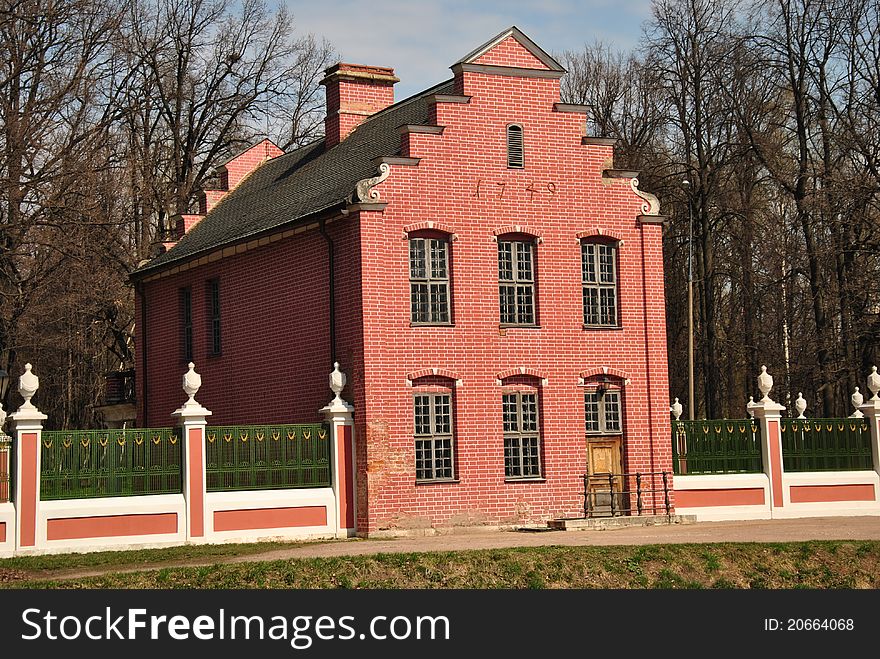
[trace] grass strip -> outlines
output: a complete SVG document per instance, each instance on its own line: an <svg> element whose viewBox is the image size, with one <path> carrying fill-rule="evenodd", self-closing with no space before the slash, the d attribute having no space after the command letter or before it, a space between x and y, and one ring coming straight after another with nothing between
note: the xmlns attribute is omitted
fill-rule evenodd
<svg viewBox="0 0 880 659"><path fill-rule="evenodd" d="M814 541L787 543L738 543L519 548L451 552L401 553L212 565L203 567L171 567L148 571L65 580L13 579L0 583L3 588L92 588L209 589L270 588L325 589L332 588L431 589L442 588L475 589L509 588L648 589L656 588L693 589L711 588L760 589L880 589L880 541Z"/></svg>

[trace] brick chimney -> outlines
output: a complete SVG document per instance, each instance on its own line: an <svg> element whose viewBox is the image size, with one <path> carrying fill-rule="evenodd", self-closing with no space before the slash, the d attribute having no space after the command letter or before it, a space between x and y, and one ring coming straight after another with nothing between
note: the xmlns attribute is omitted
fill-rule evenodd
<svg viewBox="0 0 880 659"><path fill-rule="evenodd" d="M176 239L180 240L183 236L186 233L201 220L203 216L198 214L182 214L175 217L175 229Z"/></svg>
<svg viewBox="0 0 880 659"><path fill-rule="evenodd" d="M205 190L200 193L199 200L199 212L192 214L181 214L172 218L174 222L174 240L161 243L165 251L172 247L202 219L226 194L237 186L242 180L266 161L284 154L282 150L269 139L264 139L234 156L218 167L217 171L220 181L220 190Z"/></svg>
<svg viewBox="0 0 880 659"><path fill-rule="evenodd" d="M325 148L331 148L341 141L367 117L389 106L394 103L393 85L399 81L392 68L343 63L339 63L325 70L325 78L319 83L325 86L326 94L327 115L325 119Z"/></svg>
<svg viewBox="0 0 880 659"><path fill-rule="evenodd" d="M249 174L259 166L266 161L284 154L282 150L269 139L264 139L233 157L217 168L220 179L220 186L222 191L229 191L233 189Z"/></svg>

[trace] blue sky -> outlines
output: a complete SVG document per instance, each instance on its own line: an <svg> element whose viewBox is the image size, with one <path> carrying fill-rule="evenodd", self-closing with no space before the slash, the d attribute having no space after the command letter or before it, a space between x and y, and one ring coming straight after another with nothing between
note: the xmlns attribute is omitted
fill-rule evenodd
<svg viewBox="0 0 880 659"><path fill-rule="evenodd" d="M293 15L297 34L312 33L327 38L335 47L341 61L393 67L401 82L395 86L396 99L401 99L451 77L449 66L466 54L506 28L514 24L545 50L552 53L578 49L598 39L626 50L638 45L642 32L642 24L649 18L651 0L365 0L284 0Z"/></svg>

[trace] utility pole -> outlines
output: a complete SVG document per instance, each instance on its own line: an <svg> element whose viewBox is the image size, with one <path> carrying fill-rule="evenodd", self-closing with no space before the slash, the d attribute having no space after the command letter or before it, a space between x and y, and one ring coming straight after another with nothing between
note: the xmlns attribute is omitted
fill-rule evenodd
<svg viewBox="0 0 880 659"><path fill-rule="evenodd" d="M689 393L688 404L690 419L695 420L694 375L694 324L693 309L694 305L693 294L693 217L691 196L688 191L687 200L689 214L688 267L688 381ZM686 190L690 191L690 182L686 179L681 182Z"/></svg>

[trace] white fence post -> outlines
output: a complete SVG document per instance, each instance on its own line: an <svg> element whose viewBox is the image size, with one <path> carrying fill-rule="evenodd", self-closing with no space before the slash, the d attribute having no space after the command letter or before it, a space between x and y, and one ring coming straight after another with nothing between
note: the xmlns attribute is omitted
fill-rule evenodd
<svg viewBox="0 0 880 659"><path fill-rule="evenodd" d="M188 365L189 370L183 377L183 389L189 397L186 403L171 415L177 417L182 430L184 473L183 491L186 503L185 509L186 521L186 541L203 542L206 536L206 524L210 532L213 528L212 520L206 520L206 476L205 439L206 417L213 414L196 401L194 397L201 385L201 377L194 369L194 365L191 361Z"/></svg>
<svg viewBox="0 0 880 659"><path fill-rule="evenodd" d="M859 409L869 421L874 470L880 475L880 394L880 375L877 371L877 367L873 365L871 374L868 377L868 389L872 393L872 397L861 405Z"/></svg>
<svg viewBox="0 0 880 659"><path fill-rule="evenodd" d="M762 399L755 403L751 408L761 427L762 453L763 468L770 482L770 510L772 518L774 509L781 508L787 504L789 497L784 482L784 472L781 441L781 417L786 408L769 398L769 393L773 386L773 377L766 371L766 366L761 366L761 373L758 377L758 386L763 395Z"/></svg>
<svg viewBox="0 0 880 659"><path fill-rule="evenodd" d="M24 373L19 379L19 392L24 400L18 411L11 415L13 423L15 443L15 489L14 502L16 515L15 550L37 549L42 543L39 525L41 455L41 436L44 422L47 418L30 402L39 387L39 378L32 373L32 364L26 363Z"/></svg>
<svg viewBox="0 0 880 659"><path fill-rule="evenodd" d="M333 468L332 479L332 487L336 504L336 537L348 537L356 534L355 444L353 414L354 407L342 399L340 395L346 384L346 376L340 371L338 361L334 366L334 370L330 375L330 387L336 397L321 410L330 426L331 458Z"/></svg>

